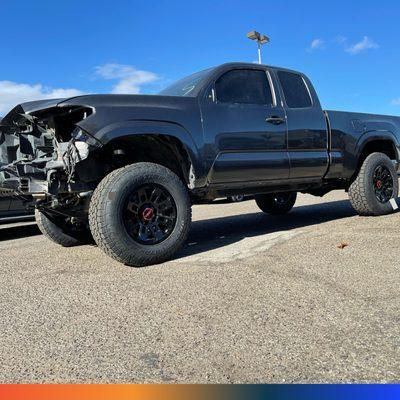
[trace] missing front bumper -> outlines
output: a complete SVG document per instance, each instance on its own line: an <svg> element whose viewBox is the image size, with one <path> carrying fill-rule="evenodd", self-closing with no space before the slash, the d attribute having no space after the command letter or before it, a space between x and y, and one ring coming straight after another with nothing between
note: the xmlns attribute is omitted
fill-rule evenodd
<svg viewBox="0 0 400 400"><path fill-rule="evenodd" d="M74 182L77 164L88 158L90 149L94 145L84 141L87 136L81 129L75 128L71 135L71 139L67 142L59 142L53 128L41 125L32 116L24 114L18 114L12 124L0 126L0 187L12 190L19 194L37 195L42 194L51 194L71 191L71 186Z"/></svg>

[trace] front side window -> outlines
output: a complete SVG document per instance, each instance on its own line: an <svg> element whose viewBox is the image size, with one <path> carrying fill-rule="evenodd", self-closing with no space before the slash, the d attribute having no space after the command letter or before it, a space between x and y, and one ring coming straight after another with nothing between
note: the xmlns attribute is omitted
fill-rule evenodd
<svg viewBox="0 0 400 400"><path fill-rule="evenodd" d="M289 108L306 108L312 106L312 100L310 94L302 76L298 74L290 72L282 71L278 71L278 77L285 97L286 103Z"/></svg>
<svg viewBox="0 0 400 400"><path fill-rule="evenodd" d="M224 74L217 80L215 85L217 100L224 103L233 103L252 104L269 105L273 105L273 99L269 82L265 71L240 69L241 70L233 70Z"/></svg>

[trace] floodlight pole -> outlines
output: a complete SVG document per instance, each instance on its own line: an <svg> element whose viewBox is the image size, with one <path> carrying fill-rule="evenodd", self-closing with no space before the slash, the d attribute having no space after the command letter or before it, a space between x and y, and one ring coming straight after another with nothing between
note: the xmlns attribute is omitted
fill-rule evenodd
<svg viewBox="0 0 400 400"><path fill-rule="evenodd" d="M270 40L267 36L256 31L251 31L247 33L247 38L249 39L257 42L258 50L258 63L260 64L262 63L261 56L261 46L264 44L268 43Z"/></svg>

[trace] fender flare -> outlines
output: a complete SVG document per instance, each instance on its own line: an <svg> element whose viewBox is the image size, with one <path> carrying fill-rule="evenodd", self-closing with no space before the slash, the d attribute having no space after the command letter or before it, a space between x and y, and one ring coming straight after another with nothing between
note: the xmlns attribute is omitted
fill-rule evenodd
<svg viewBox="0 0 400 400"><path fill-rule="evenodd" d="M173 122L163 121L141 120L131 120L113 123L102 128L95 133L94 136L104 146L117 139L121 139L141 135L158 135L169 136L179 140L187 154L192 167L196 182L196 187L200 184L199 180L203 175L203 167L200 161L199 152L198 148L191 134L182 126ZM83 130L85 128L81 126Z"/></svg>
<svg viewBox="0 0 400 400"><path fill-rule="evenodd" d="M357 160L359 160L363 150L367 144L373 141L385 140L393 143L396 156L396 161L399 162L400 158L400 145L395 134L388 130L382 131L377 130L374 130L363 133L359 138L356 143L355 148L355 153L357 156Z"/></svg>

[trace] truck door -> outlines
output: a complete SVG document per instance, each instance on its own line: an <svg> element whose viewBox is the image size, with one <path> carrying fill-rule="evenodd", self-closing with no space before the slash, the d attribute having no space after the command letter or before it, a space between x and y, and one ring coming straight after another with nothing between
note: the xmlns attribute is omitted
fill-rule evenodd
<svg viewBox="0 0 400 400"><path fill-rule="evenodd" d="M288 128L288 150L290 162L290 179L301 178L320 178L324 176L327 170L329 161L328 154L328 135L326 119L311 83L307 78L299 74L278 69L277 74L285 104Z"/></svg>
<svg viewBox="0 0 400 400"><path fill-rule="evenodd" d="M288 179L289 173L289 161L287 151L287 129L285 112L281 104L277 104L275 92L270 74L267 70L260 67L248 67L227 70L217 77L210 92L204 100L201 106L203 121L204 137L207 148L208 165L212 165L208 179L211 184L225 184L241 182L250 184L257 182Z"/></svg>

